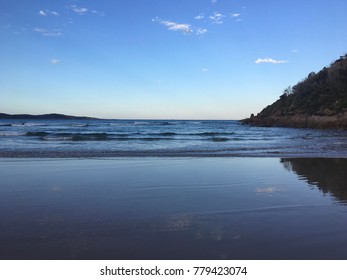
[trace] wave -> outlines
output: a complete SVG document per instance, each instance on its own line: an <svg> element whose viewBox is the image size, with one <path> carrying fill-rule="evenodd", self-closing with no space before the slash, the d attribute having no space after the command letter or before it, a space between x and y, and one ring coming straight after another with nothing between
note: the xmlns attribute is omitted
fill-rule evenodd
<svg viewBox="0 0 347 280"><path fill-rule="evenodd" d="M47 126L47 124L43 123L28 123L22 122L24 123L20 123L12 124L12 126L27 127L43 126Z"/></svg>
<svg viewBox="0 0 347 280"><path fill-rule="evenodd" d="M157 136L155 135L164 136L193 136L210 137L214 137L218 138L220 136L228 136L235 135L235 132L210 132L192 133L186 133L168 132L163 132L159 133L151 133L147 135L152 135Z"/></svg>
<svg viewBox="0 0 347 280"><path fill-rule="evenodd" d="M225 142L231 140L229 138L221 137L213 137L210 139L214 142Z"/></svg>
<svg viewBox="0 0 347 280"><path fill-rule="evenodd" d="M35 136L39 137L43 137L49 135L49 133L47 132L28 132L24 135L31 137L35 137Z"/></svg>
<svg viewBox="0 0 347 280"><path fill-rule="evenodd" d="M106 133L51 133L43 131L38 131L40 132L27 132L25 135L29 137L38 137L42 139L43 140L61 140L80 141L95 141L106 140L110 136Z"/></svg>
<svg viewBox="0 0 347 280"><path fill-rule="evenodd" d="M56 133L44 131L29 131L23 134L28 137L36 137L42 140L55 141L107 141L111 140L116 141L130 141L134 140L141 141L148 141L171 140L183 140L181 136L194 136L195 140L204 139L215 142L238 141L246 140L244 138L240 138L234 137L231 138L226 136L234 135L234 132L214 132L190 133L180 133L169 131L165 132L151 133L141 133L137 132L127 133L91 133L93 132L88 133L64 132ZM193 140L188 137L187 141Z"/></svg>
<svg viewBox="0 0 347 280"><path fill-rule="evenodd" d="M131 124L141 126L162 126L173 125L177 125L178 123L179 122L169 121L133 121L135 122L130 122Z"/></svg>
<svg viewBox="0 0 347 280"><path fill-rule="evenodd" d="M152 124L159 125L176 125L176 123L172 122L168 122L164 121L166 122L155 122Z"/></svg>
<svg viewBox="0 0 347 280"><path fill-rule="evenodd" d="M172 138L168 138L164 137L166 138L158 137L146 137L142 138L137 138L136 140L150 141L154 141L167 140L173 140ZM136 138L131 138L134 139Z"/></svg>
<svg viewBox="0 0 347 280"><path fill-rule="evenodd" d="M6 136L4 137L8 136L10 137L17 136L21 136L25 134L21 132L11 131L0 131L0 136Z"/></svg>
<svg viewBox="0 0 347 280"><path fill-rule="evenodd" d="M88 127L91 125L87 124L71 124L72 127Z"/></svg>
<svg viewBox="0 0 347 280"><path fill-rule="evenodd" d="M10 127L13 125L11 124L0 124L0 127Z"/></svg>
<svg viewBox="0 0 347 280"><path fill-rule="evenodd" d="M158 136L156 135L163 136L170 136L181 135L183 134L178 134L174 132L164 132L160 133L151 133L147 135Z"/></svg>
<svg viewBox="0 0 347 280"><path fill-rule="evenodd" d="M140 135L139 133L121 134L96 133L51 133L44 131L40 131L36 132L28 132L23 135L30 137L36 137L41 140L52 141L152 141L169 140L173 140L173 138L166 137L168 136L173 135L172 133L167 133L157 134L159 137L151 137L149 134L146 134L142 137L130 137L136 135ZM161 136L165 136L165 137L160 137Z"/></svg>
<svg viewBox="0 0 347 280"><path fill-rule="evenodd" d="M195 133L191 134L188 135L197 136L216 136L229 135L233 135L236 133L234 132L203 132L199 133Z"/></svg>

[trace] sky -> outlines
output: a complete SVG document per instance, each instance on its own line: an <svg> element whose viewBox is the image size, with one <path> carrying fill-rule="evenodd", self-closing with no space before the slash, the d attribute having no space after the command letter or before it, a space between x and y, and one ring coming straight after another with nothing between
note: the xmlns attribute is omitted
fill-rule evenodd
<svg viewBox="0 0 347 280"><path fill-rule="evenodd" d="M302 80L311 72L320 70L347 52L347 0L293 0L289 1L267 0L177 0L173 1L155 0L0 0L0 112L15 114L24 113L34 114L57 113L119 119L241 119L260 112L263 108L277 100L285 88Z"/></svg>

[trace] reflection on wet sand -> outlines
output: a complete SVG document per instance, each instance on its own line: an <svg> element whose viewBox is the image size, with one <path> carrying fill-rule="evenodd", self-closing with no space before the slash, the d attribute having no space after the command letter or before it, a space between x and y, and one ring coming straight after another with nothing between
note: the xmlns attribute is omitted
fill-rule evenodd
<svg viewBox="0 0 347 280"><path fill-rule="evenodd" d="M311 185L318 187L322 192L326 194L328 193L332 195L341 202L347 203L347 159L343 158L287 158L281 159L281 163L282 163L286 170L293 172L297 174L300 180L304 180Z"/></svg>
<svg viewBox="0 0 347 280"><path fill-rule="evenodd" d="M284 159L268 158L164 159L148 159L80 160L13 161L0 163L0 259L209 259L347 259L347 212L346 203L339 203L330 195L324 196L318 189L334 195L341 201L347 201L345 188L347 159Z"/></svg>

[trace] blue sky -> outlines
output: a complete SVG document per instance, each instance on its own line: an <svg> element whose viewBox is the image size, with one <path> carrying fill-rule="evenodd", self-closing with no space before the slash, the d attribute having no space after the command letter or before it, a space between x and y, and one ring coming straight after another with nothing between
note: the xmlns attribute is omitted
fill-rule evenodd
<svg viewBox="0 0 347 280"><path fill-rule="evenodd" d="M112 118L189 119L240 119L259 112L262 108L275 101L285 88L303 79L312 71L318 71L347 52L347 0L304 0L279 1L269 0L260 1L242 0L100 0L96 1L78 0L0 0L0 99L0 112L41 114L54 112L68 114Z"/></svg>

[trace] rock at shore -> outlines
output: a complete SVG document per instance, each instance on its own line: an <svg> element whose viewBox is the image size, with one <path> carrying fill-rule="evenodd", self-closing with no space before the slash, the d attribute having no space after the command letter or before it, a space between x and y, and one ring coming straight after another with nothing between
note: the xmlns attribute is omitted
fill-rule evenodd
<svg viewBox="0 0 347 280"><path fill-rule="evenodd" d="M307 78L292 87L288 87L276 102L268 106L255 116L252 114L250 118L241 121L241 123L259 126L273 126L290 127L313 128L340 128L347 129L347 54L346 54L326 68L317 73L311 72Z"/></svg>

